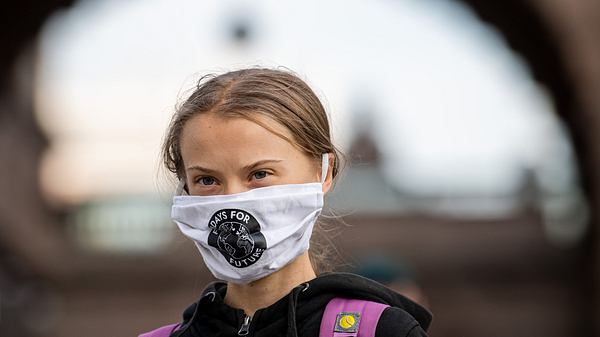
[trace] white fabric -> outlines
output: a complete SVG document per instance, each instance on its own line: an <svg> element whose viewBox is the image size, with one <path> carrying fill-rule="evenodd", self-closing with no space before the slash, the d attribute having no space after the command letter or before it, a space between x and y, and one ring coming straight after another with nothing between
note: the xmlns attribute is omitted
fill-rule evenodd
<svg viewBox="0 0 600 337"><path fill-rule="evenodd" d="M321 182L300 184L277 185L253 189L242 193L226 195L200 196L178 195L174 196L171 216L183 234L194 241L200 252L206 265L216 278L231 282L244 284L264 277L280 269L292 261L308 249L313 227L323 207L323 199L322 184L326 179L329 163L327 154L323 154ZM183 194L183 184L179 183L177 194Z"/></svg>

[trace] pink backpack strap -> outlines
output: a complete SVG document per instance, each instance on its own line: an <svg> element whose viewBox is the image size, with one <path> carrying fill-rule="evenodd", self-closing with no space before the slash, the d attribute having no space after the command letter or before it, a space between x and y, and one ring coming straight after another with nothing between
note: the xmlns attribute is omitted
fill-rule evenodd
<svg viewBox="0 0 600 337"><path fill-rule="evenodd" d="M141 334L137 337L169 337L171 334L173 332L178 328L180 324L176 323L177 324L172 324L164 326L149 332Z"/></svg>
<svg viewBox="0 0 600 337"><path fill-rule="evenodd" d="M375 333L378 321L382 313L389 305L379 303L370 301L341 298L333 298L327 305L320 326L320 337L375 337Z"/></svg>

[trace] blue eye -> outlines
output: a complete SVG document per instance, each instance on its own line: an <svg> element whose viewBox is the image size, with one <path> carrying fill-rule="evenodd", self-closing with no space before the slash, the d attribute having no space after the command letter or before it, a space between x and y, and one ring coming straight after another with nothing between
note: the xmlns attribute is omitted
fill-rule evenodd
<svg viewBox="0 0 600 337"><path fill-rule="evenodd" d="M266 178L268 175L269 174L265 171L258 171L254 173L253 174L253 178L260 180Z"/></svg>
<svg viewBox="0 0 600 337"><path fill-rule="evenodd" d="M199 179L198 180L199 183L203 185L213 185L217 182L216 181L213 177L207 176L206 177L202 177Z"/></svg>

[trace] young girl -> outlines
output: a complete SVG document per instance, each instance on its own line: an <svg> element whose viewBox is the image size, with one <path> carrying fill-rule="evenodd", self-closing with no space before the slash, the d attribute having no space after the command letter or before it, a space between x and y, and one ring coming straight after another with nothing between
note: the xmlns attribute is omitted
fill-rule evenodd
<svg viewBox="0 0 600 337"><path fill-rule="evenodd" d="M208 337L219 336L325 336L425 336L431 319L429 312L402 296L371 280L347 273L316 274L309 244L314 225L323 207L323 195L329 191L338 172L338 154L331 140L328 118L318 98L304 82L290 72L267 69L246 69L201 79L196 89L176 112L169 127L163 150L164 163L179 179L178 191L173 201L172 217L182 232L196 244L208 269L220 280L207 286L198 300L184 311L182 323L161 328L142 336Z"/></svg>

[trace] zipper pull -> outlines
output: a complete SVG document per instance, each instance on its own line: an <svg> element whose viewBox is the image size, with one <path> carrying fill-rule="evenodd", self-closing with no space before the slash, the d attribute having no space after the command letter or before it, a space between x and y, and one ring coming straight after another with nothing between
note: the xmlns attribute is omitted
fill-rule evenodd
<svg viewBox="0 0 600 337"><path fill-rule="evenodd" d="M243 323L240 328L238 332L239 337L240 336L244 336L248 335L249 331L249 328L252 318L253 317L245 315Z"/></svg>

